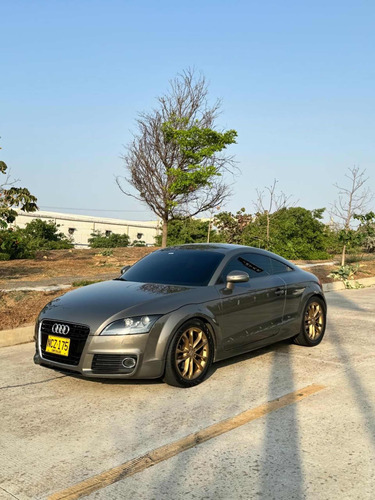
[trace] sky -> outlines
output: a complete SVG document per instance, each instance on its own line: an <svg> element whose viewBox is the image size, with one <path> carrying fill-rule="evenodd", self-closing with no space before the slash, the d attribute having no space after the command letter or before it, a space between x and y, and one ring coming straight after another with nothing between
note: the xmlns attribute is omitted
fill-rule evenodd
<svg viewBox="0 0 375 500"><path fill-rule="evenodd" d="M135 120L139 112L151 110L156 104L156 97L167 92L170 80L189 66L204 74L209 84L209 99L223 99L222 113L217 123L218 129L235 129L238 133L237 144L230 147L229 152L235 155L241 174L228 180L232 185L233 196L223 208L234 212L242 207L253 213L257 189L263 189L277 179L278 189L291 196L295 203L309 209L328 207L338 195L334 183L346 184L345 173L353 165L366 170L369 179L366 185L375 191L375 29L375 2L338 0L290 1L215 0L180 2L164 0L0 0L1 43L0 48L0 159L6 162L15 177L37 197L39 209L138 220L156 219L147 207L121 193L115 182L115 176L125 174L121 157L135 130Z"/></svg>

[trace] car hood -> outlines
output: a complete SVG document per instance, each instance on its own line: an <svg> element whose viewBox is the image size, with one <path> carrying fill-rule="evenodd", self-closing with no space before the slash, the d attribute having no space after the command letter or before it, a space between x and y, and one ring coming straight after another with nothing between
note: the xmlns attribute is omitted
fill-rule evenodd
<svg viewBox="0 0 375 500"><path fill-rule="evenodd" d="M38 319L50 319L90 325L90 333L99 332L107 324L119 318L142 315L166 314L184 305L203 302L218 297L214 287L191 287L174 285L128 282L121 280L112 280L91 285L71 291L55 299L45 306Z"/></svg>

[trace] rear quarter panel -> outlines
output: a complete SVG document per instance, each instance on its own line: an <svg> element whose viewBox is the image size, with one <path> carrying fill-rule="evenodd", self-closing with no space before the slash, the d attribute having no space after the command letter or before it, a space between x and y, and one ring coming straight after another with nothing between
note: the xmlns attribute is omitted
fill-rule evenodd
<svg viewBox="0 0 375 500"><path fill-rule="evenodd" d="M300 332L302 322L302 318L305 306L308 300L313 296L318 296L323 300L326 308L325 297L318 279L315 275L296 268L292 272L284 273L279 276L285 281L287 288L283 322L283 329L282 336L286 338L296 335Z"/></svg>

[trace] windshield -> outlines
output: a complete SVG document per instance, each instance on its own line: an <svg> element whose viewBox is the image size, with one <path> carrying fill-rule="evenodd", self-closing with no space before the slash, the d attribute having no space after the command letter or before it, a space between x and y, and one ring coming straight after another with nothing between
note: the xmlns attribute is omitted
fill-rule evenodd
<svg viewBox="0 0 375 500"><path fill-rule="evenodd" d="M210 280L217 267L225 255L217 252L186 249L175 249L171 248L155 252L147 256L138 262L122 275L121 279L128 281L147 283L169 284L191 286L206 286Z"/></svg>

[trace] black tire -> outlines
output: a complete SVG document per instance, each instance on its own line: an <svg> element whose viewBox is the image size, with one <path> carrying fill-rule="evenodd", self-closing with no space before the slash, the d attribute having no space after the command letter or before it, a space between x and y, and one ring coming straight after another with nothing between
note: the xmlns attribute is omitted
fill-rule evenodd
<svg viewBox="0 0 375 500"><path fill-rule="evenodd" d="M308 301L305 306L303 314L300 333L293 339L294 344L311 347L318 345L323 339L326 327L326 307L324 302L319 296L313 296Z"/></svg>
<svg viewBox="0 0 375 500"><path fill-rule="evenodd" d="M196 319L191 319L182 325L176 332L167 351L165 375L163 381L172 386L187 388L195 386L203 382L212 363L214 352L214 345L212 336L207 326L203 321ZM193 347L195 342L197 342L196 347Z"/></svg>

